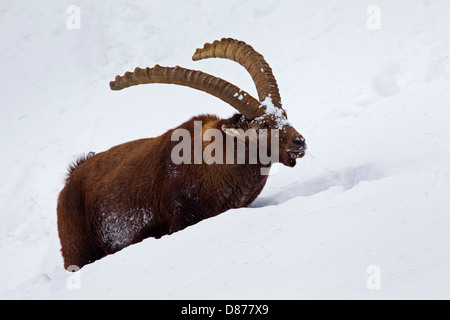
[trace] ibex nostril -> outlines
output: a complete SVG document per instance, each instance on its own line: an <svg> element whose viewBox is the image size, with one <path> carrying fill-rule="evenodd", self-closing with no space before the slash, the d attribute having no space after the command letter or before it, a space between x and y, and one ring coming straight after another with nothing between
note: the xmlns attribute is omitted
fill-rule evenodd
<svg viewBox="0 0 450 320"><path fill-rule="evenodd" d="M296 137L293 141L294 145L295 144L301 145L305 143L305 138L301 137L297 136L299 137Z"/></svg>

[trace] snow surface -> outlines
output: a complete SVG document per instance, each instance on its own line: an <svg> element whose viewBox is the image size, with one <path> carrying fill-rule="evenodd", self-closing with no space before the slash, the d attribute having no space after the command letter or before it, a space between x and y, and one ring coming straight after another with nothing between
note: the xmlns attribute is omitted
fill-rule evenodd
<svg viewBox="0 0 450 320"><path fill-rule="evenodd" d="M1 76L0 136L3 153L0 169L0 298L42 299L217 299L283 299L316 298L347 299L450 298L450 106L450 4L447 0L349 1L284 0L220 1L116 1L112 4L97 0L59 1L4 0L0 2ZM261 195L250 208L232 210L159 240L151 238L84 267L78 274L63 271L56 228L56 198L64 183L67 165L80 153L104 150L130 140L155 136L195 115L212 112L225 117L234 114L232 108L212 96L187 88L165 85L145 85L113 93L107 84L119 73L157 64L198 69L222 77L257 97L250 75L236 63L216 58L193 63L190 59L196 48L225 36L247 41L266 57L276 76L289 121L305 136L310 151L293 169L276 165ZM75 3L81 10L81 30L66 28L67 8ZM369 28L375 18L366 10L371 4L380 7L379 29Z"/></svg>

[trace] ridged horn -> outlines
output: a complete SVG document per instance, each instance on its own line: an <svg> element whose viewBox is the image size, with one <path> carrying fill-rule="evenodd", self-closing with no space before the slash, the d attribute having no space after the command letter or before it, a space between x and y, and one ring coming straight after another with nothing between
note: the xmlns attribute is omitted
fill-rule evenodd
<svg viewBox="0 0 450 320"><path fill-rule="evenodd" d="M236 109L249 120L253 119L264 114L265 109L260 102L247 93L236 86L220 78L208 74L201 71L186 69L178 66L174 67L163 67L156 65L155 67L142 69L137 67L133 72L127 72L122 76L116 76L115 81L110 81L110 88L113 90L120 90L135 85L153 83L161 83L182 85L206 92L226 102Z"/></svg>
<svg viewBox="0 0 450 320"><path fill-rule="evenodd" d="M277 83L271 68L262 55L259 53L251 46L242 41L230 38L222 38L224 39L214 41L212 44L206 43L202 49L197 49L192 58L195 61L203 59L215 57L229 59L238 63L245 67L252 77L256 87L260 101L262 102L268 97L272 98L272 103L277 107L282 108L281 100Z"/></svg>

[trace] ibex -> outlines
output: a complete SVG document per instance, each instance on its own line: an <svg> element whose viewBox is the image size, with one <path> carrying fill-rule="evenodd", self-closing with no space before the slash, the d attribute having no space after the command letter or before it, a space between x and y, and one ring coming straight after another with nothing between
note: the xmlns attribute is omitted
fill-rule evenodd
<svg viewBox="0 0 450 320"><path fill-rule="evenodd" d="M222 119L213 115L203 115L197 116L155 138L143 139L118 145L105 152L83 156L70 166L65 186L59 195L57 209L57 221L65 269L72 265L80 267L149 237L159 238L231 209L249 206L261 192L268 177L260 172L262 168L270 168L272 163L262 163L259 159L251 163L206 163L204 159L196 163L175 163L172 159L173 150L178 143L172 136L179 129L194 135L195 123L201 123L202 134L209 129L216 129L224 139L247 141L245 147L247 153L250 137L242 134L248 130L275 129L267 131L266 138L270 140L277 138L279 150L271 150L272 143L267 143L270 152L278 151L280 162L289 167L295 167L296 159L304 156L306 149L305 139L288 123L286 113L282 106L277 83L271 69L262 55L244 42L233 39L223 39L196 50L192 60L199 60L214 57L225 58L239 63L250 73L256 86L259 100L230 83L224 80L202 72L175 67L136 68L134 72L128 72L123 76L118 76L109 85L113 91L140 84L159 83L183 85L209 93L228 103L239 112L228 119ZM203 151L209 144L203 140L200 145ZM198 142L189 144L194 152Z"/></svg>

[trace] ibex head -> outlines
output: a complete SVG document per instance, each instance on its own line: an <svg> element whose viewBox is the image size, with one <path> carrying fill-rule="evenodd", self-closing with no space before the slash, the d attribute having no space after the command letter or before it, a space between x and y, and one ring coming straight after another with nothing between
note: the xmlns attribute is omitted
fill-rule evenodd
<svg viewBox="0 0 450 320"><path fill-rule="evenodd" d="M221 126L225 134L237 137L244 131L252 129L259 133L267 134L268 142L272 139L275 131L279 142L279 162L290 167L296 166L296 159L304 156L306 151L306 145L304 137L287 121L287 115L281 104L281 100L276 80L270 67L263 57L248 44L234 39L226 38L206 45L201 49L197 49L192 59L197 60L215 57L229 59L238 63L245 67L252 77L257 89L259 100L255 99L251 95L228 82L224 80L202 72L182 68L178 66L173 68L156 65L154 68L148 68L144 69L136 68L134 72L128 72L123 76L118 76L110 84L111 89L118 90L138 84L153 83L167 83L188 86L211 94L228 103L237 110L242 116L232 117Z"/></svg>
<svg viewBox="0 0 450 320"><path fill-rule="evenodd" d="M232 134L238 134L237 128L247 129L251 128L268 133L270 138L270 134L275 132L269 129L276 129L279 133L279 151L280 161L285 165L292 167L296 165L296 159L304 156L306 149L305 139L294 128L287 120L287 115L285 111L282 107L281 100L276 80L269 65L265 60L263 56L256 51L249 45L241 41L229 38L225 38L220 41L216 41L211 44L205 44L204 48L196 50L192 60L199 60L214 57L229 59L238 63L245 67L252 77L255 84L259 98L260 106L257 110L259 114L255 117L256 112L242 113L245 118L235 124L224 127L224 130ZM242 92L235 95L239 98L243 97Z"/></svg>

